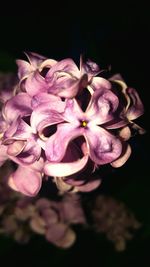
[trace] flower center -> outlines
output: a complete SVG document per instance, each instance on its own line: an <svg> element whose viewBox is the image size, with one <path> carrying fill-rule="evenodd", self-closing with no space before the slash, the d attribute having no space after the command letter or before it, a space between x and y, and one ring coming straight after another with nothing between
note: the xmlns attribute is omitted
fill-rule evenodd
<svg viewBox="0 0 150 267"><path fill-rule="evenodd" d="M81 121L81 127L86 127L87 125L87 121Z"/></svg>

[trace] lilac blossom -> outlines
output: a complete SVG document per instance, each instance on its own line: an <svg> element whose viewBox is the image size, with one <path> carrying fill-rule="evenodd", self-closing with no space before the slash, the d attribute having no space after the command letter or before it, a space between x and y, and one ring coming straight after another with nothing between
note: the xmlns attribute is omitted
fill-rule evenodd
<svg viewBox="0 0 150 267"><path fill-rule="evenodd" d="M68 58L58 61L44 57L35 53L25 53L29 61L21 60L17 60L19 81L15 85L15 90L13 82L10 86L9 95L4 94L2 85L0 96L1 107L0 118L0 166L7 160L13 161L17 166L16 170L12 172L8 179L8 183L11 188L28 196L35 196L39 191L42 185L42 181L50 176L56 184L60 191L87 192L96 189L100 184L102 180L95 175L95 170L103 165L109 164L113 167L121 167L127 160L131 153L131 148L127 141L131 136L131 132L132 128L137 129L140 134L145 131L133 121L143 114L144 108L139 96L135 89L127 87L119 74L108 79L98 76L102 72L97 64L89 60L83 62L82 56L80 60L80 65L79 69L73 60Z"/></svg>

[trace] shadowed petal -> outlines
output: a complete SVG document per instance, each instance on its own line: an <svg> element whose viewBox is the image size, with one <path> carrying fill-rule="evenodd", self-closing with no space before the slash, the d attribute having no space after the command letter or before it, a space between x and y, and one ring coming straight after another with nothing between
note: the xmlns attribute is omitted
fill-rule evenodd
<svg viewBox="0 0 150 267"><path fill-rule="evenodd" d="M24 93L19 93L19 94L13 97L9 100L8 100L4 106L3 110L3 114L6 120L10 123L12 122L20 116L22 117L25 116L30 115L32 111L31 106L31 98L28 94Z"/></svg>
<svg viewBox="0 0 150 267"><path fill-rule="evenodd" d="M119 158L111 163L112 167L118 168L119 167L120 167L125 164L126 160L127 161L131 154L131 148L129 144L126 144L126 145L123 150Z"/></svg>
<svg viewBox="0 0 150 267"><path fill-rule="evenodd" d="M99 187L100 183L101 185L101 180L99 179L92 180L92 177L91 180L88 181L82 185L78 186L76 186L76 190L80 192L89 192L94 190Z"/></svg>
<svg viewBox="0 0 150 267"><path fill-rule="evenodd" d="M102 128L97 126L93 126L92 128L87 130L86 132L86 136L87 142L89 145L89 154L92 160L96 163L100 165L106 164L111 162L118 158L120 155L122 151L122 145L119 139L114 136Z"/></svg>
<svg viewBox="0 0 150 267"><path fill-rule="evenodd" d="M144 107L142 103L138 94L135 89L131 88L128 88L127 91L128 94L132 100L132 103L130 107L128 108L127 113L127 117L129 120L133 120L137 118L143 114L144 112Z"/></svg>
<svg viewBox="0 0 150 267"><path fill-rule="evenodd" d="M59 110L61 111L64 110L64 102L63 102L58 98L56 102L51 105L51 103L45 103L36 108L32 113L31 118L31 125L34 133L36 133L38 131L42 131L42 129L48 126L59 123L64 121L64 119L60 111L60 114L57 110Z"/></svg>
<svg viewBox="0 0 150 267"><path fill-rule="evenodd" d="M0 145L0 165L1 167L8 158L7 149L8 148L4 145L1 145L1 142Z"/></svg>
<svg viewBox="0 0 150 267"><path fill-rule="evenodd" d="M107 80L101 77L93 77L91 83L90 82L90 86L94 91L96 90L105 89L109 89L107 90L111 89L111 83Z"/></svg>
<svg viewBox="0 0 150 267"><path fill-rule="evenodd" d="M50 137L46 143L45 152L48 161L53 162L60 162L63 158L66 152L67 147L70 141L83 134L84 129L82 128L77 128L76 125L74 125L70 123L62 123L57 126L57 132Z"/></svg>

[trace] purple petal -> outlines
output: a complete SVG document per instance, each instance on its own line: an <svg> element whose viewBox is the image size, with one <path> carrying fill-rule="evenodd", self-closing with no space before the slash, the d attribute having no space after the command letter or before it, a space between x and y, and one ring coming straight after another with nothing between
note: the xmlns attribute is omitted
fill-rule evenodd
<svg viewBox="0 0 150 267"><path fill-rule="evenodd" d="M111 163L112 167L116 168L120 167L125 164L126 160L127 161L131 154L131 146L129 144L125 144L125 146L124 146L121 154L118 159L114 161Z"/></svg>
<svg viewBox="0 0 150 267"><path fill-rule="evenodd" d="M32 113L31 118L31 124L33 131L33 132L42 131L45 127L65 121L61 113L64 109L65 103L58 98L56 99L54 99L56 101L40 104L37 108L36 107ZM52 98L48 98L50 101L50 99L53 100L53 99L53 96Z"/></svg>
<svg viewBox="0 0 150 267"><path fill-rule="evenodd" d="M39 93L32 97L32 99L31 104L33 109L34 109L43 104L49 103L49 107L51 107L51 109L58 110L58 112L63 112L64 110L65 102L62 101L61 98L55 95L50 94L46 93Z"/></svg>
<svg viewBox="0 0 150 267"><path fill-rule="evenodd" d="M109 89L107 90L111 89L111 83L107 80L101 77L93 77L93 78L90 84L90 88L91 86L94 91L96 90L103 89Z"/></svg>
<svg viewBox="0 0 150 267"><path fill-rule="evenodd" d="M78 186L76 186L77 191L84 192L89 192L94 190L99 187L100 183L101 185L101 180L100 179L92 180L93 179L90 180L86 183L82 185Z"/></svg>
<svg viewBox="0 0 150 267"><path fill-rule="evenodd" d="M88 155L84 156L84 157L73 162L65 163L53 163L47 162L44 167L44 173L47 175L51 176L55 176L59 177L71 175L75 173L80 171L80 170L84 168L88 161Z"/></svg>
<svg viewBox="0 0 150 267"><path fill-rule="evenodd" d="M48 160L48 161L53 162L60 162L63 158L66 152L67 147L70 141L83 134L84 130L83 128L77 128L76 125L75 125L68 123L62 123L57 126L57 132L50 137L46 143L45 153Z"/></svg>
<svg viewBox="0 0 150 267"><path fill-rule="evenodd" d="M87 154L84 155L82 152L82 148L78 147L75 143L71 142L67 148L66 151L66 153L61 163L56 163L46 162L44 169L45 174L56 177L62 177L71 175L80 171L87 165L88 159L89 158Z"/></svg>
<svg viewBox="0 0 150 267"><path fill-rule="evenodd" d="M66 121L72 123L73 121L74 125L80 126L79 125L79 121L82 120L83 120L84 116L86 121L86 117L84 113L83 112L75 99L68 99L66 102L65 110L64 111L63 116Z"/></svg>
<svg viewBox="0 0 150 267"><path fill-rule="evenodd" d="M21 152L25 146L25 142L20 140L18 141L16 141L9 145L7 149L7 153L12 156L17 156L20 152L21 154Z"/></svg>
<svg viewBox="0 0 150 267"><path fill-rule="evenodd" d="M60 72L54 80L52 80L51 84L48 82L47 82L49 87L48 92L59 96L62 97L68 98L72 98L76 96L85 86L87 83L87 76L85 75L81 76L79 79L74 78L65 74L64 73L62 77L62 75Z"/></svg>
<svg viewBox="0 0 150 267"><path fill-rule="evenodd" d="M28 94L24 93L19 93L19 94L13 97L9 100L6 103L4 107L3 112L5 119L10 123L17 119L20 115L21 117L30 115L32 111L31 106L31 98Z"/></svg>
<svg viewBox="0 0 150 267"><path fill-rule="evenodd" d="M101 124L111 120L112 119L117 108L119 103L119 101L116 95L111 92L110 90L103 88L99 89L97 89L92 96L91 100L87 108L86 113L87 115L94 124Z"/></svg>
<svg viewBox="0 0 150 267"><path fill-rule="evenodd" d="M27 78L25 82L25 87L26 91L30 96L34 96L35 95L43 92L47 92L48 90L48 86L45 80L40 74L38 71L36 71L34 72L28 76L28 80Z"/></svg>
<svg viewBox="0 0 150 267"><path fill-rule="evenodd" d="M34 67L27 62L23 60L16 60L16 62L18 66L18 76L20 80L24 79L24 78L28 77L29 74L34 71Z"/></svg>
<svg viewBox="0 0 150 267"><path fill-rule="evenodd" d="M35 69L39 68L37 67L40 66L43 62L44 61L47 59L45 56L32 52L24 52L24 53L27 57L30 63L34 68Z"/></svg>
<svg viewBox="0 0 150 267"><path fill-rule="evenodd" d="M100 69L98 65L94 62L88 59L86 63L83 63L82 57L80 60L80 69L83 74L84 72L88 74L89 79L92 77L97 75L100 71Z"/></svg>
<svg viewBox="0 0 150 267"><path fill-rule="evenodd" d="M39 191L41 187L42 179L40 172L37 172L25 167L19 166L17 170L11 175L8 181L9 186L15 190L20 192L28 196L35 196Z"/></svg>
<svg viewBox="0 0 150 267"><path fill-rule="evenodd" d="M72 75L76 77L79 77L79 70L78 68L72 59L68 58L69 59L65 59L58 62L49 70L46 76L48 79L52 78L55 73L57 72L61 72L70 73L68 74Z"/></svg>
<svg viewBox="0 0 150 267"><path fill-rule="evenodd" d="M31 164L38 160L40 158L41 152L41 148L38 143L35 142L37 141L31 140L27 142L26 145L19 155L16 157L18 157L18 161L19 161L25 165Z"/></svg>
<svg viewBox="0 0 150 267"><path fill-rule="evenodd" d="M93 126L92 129L88 129L86 132L86 135L87 141L89 145L89 153L92 160L96 163L100 165L106 164L111 162L118 158L120 155L122 151L122 145L119 139L114 136L102 128L97 126Z"/></svg>
<svg viewBox="0 0 150 267"><path fill-rule="evenodd" d="M16 140L25 140L31 137L32 133L32 128L25 122L19 117L17 119L13 121L13 122L10 126L5 132L3 138L3 143L8 144L11 142L9 141Z"/></svg>
<svg viewBox="0 0 150 267"><path fill-rule="evenodd" d="M131 88L128 88L127 91L128 94L132 100L131 108L130 106L129 109L127 111L127 117L129 120L133 120L141 116L144 112L144 107L142 103L138 94L135 89Z"/></svg>

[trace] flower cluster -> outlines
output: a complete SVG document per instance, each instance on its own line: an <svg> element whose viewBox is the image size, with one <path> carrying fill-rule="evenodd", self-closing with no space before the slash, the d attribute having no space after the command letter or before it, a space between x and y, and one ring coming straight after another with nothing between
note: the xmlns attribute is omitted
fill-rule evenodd
<svg viewBox="0 0 150 267"><path fill-rule="evenodd" d="M2 165L7 159L17 163L17 169L11 173L8 179L8 183L11 188L28 196L35 196L39 191L41 187L43 179L47 179L51 177L61 191L92 191L100 185L100 180L94 174L95 169L109 163L114 167L119 167L123 165L129 157L131 153L131 148L126 141L131 137L131 128L136 128L141 134L144 130L137 125L132 121L143 114L143 105L135 89L128 87L119 75L106 79L100 76L102 72L97 64L89 60L84 63L81 57L79 69L72 59L64 59L60 61L49 59L35 53L27 53L26 55L28 60L17 60L18 70L18 78L15 84L1 88L0 99L2 106L2 110L0 116L0 164Z"/></svg>
<svg viewBox="0 0 150 267"><path fill-rule="evenodd" d="M80 229L81 235L83 231L92 231L96 233L101 233L105 234L106 238L113 243L117 251L121 251L125 250L127 241L133 238L135 231L139 229L141 225L132 212L122 203L109 196L103 195L97 195L92 199L85 202L78 194L65 193L62 197L58 196L56 200L39 195L35 197L28 197L11 189L7 184L6 181L12 170L12 166L11 162L6 162L0 170L0 234L10 237L20 244L28 243L34 235L40 235L51 244L60 248L66 249L70 247L75 243L77 235L80 232L75 230Z"/></svg>

